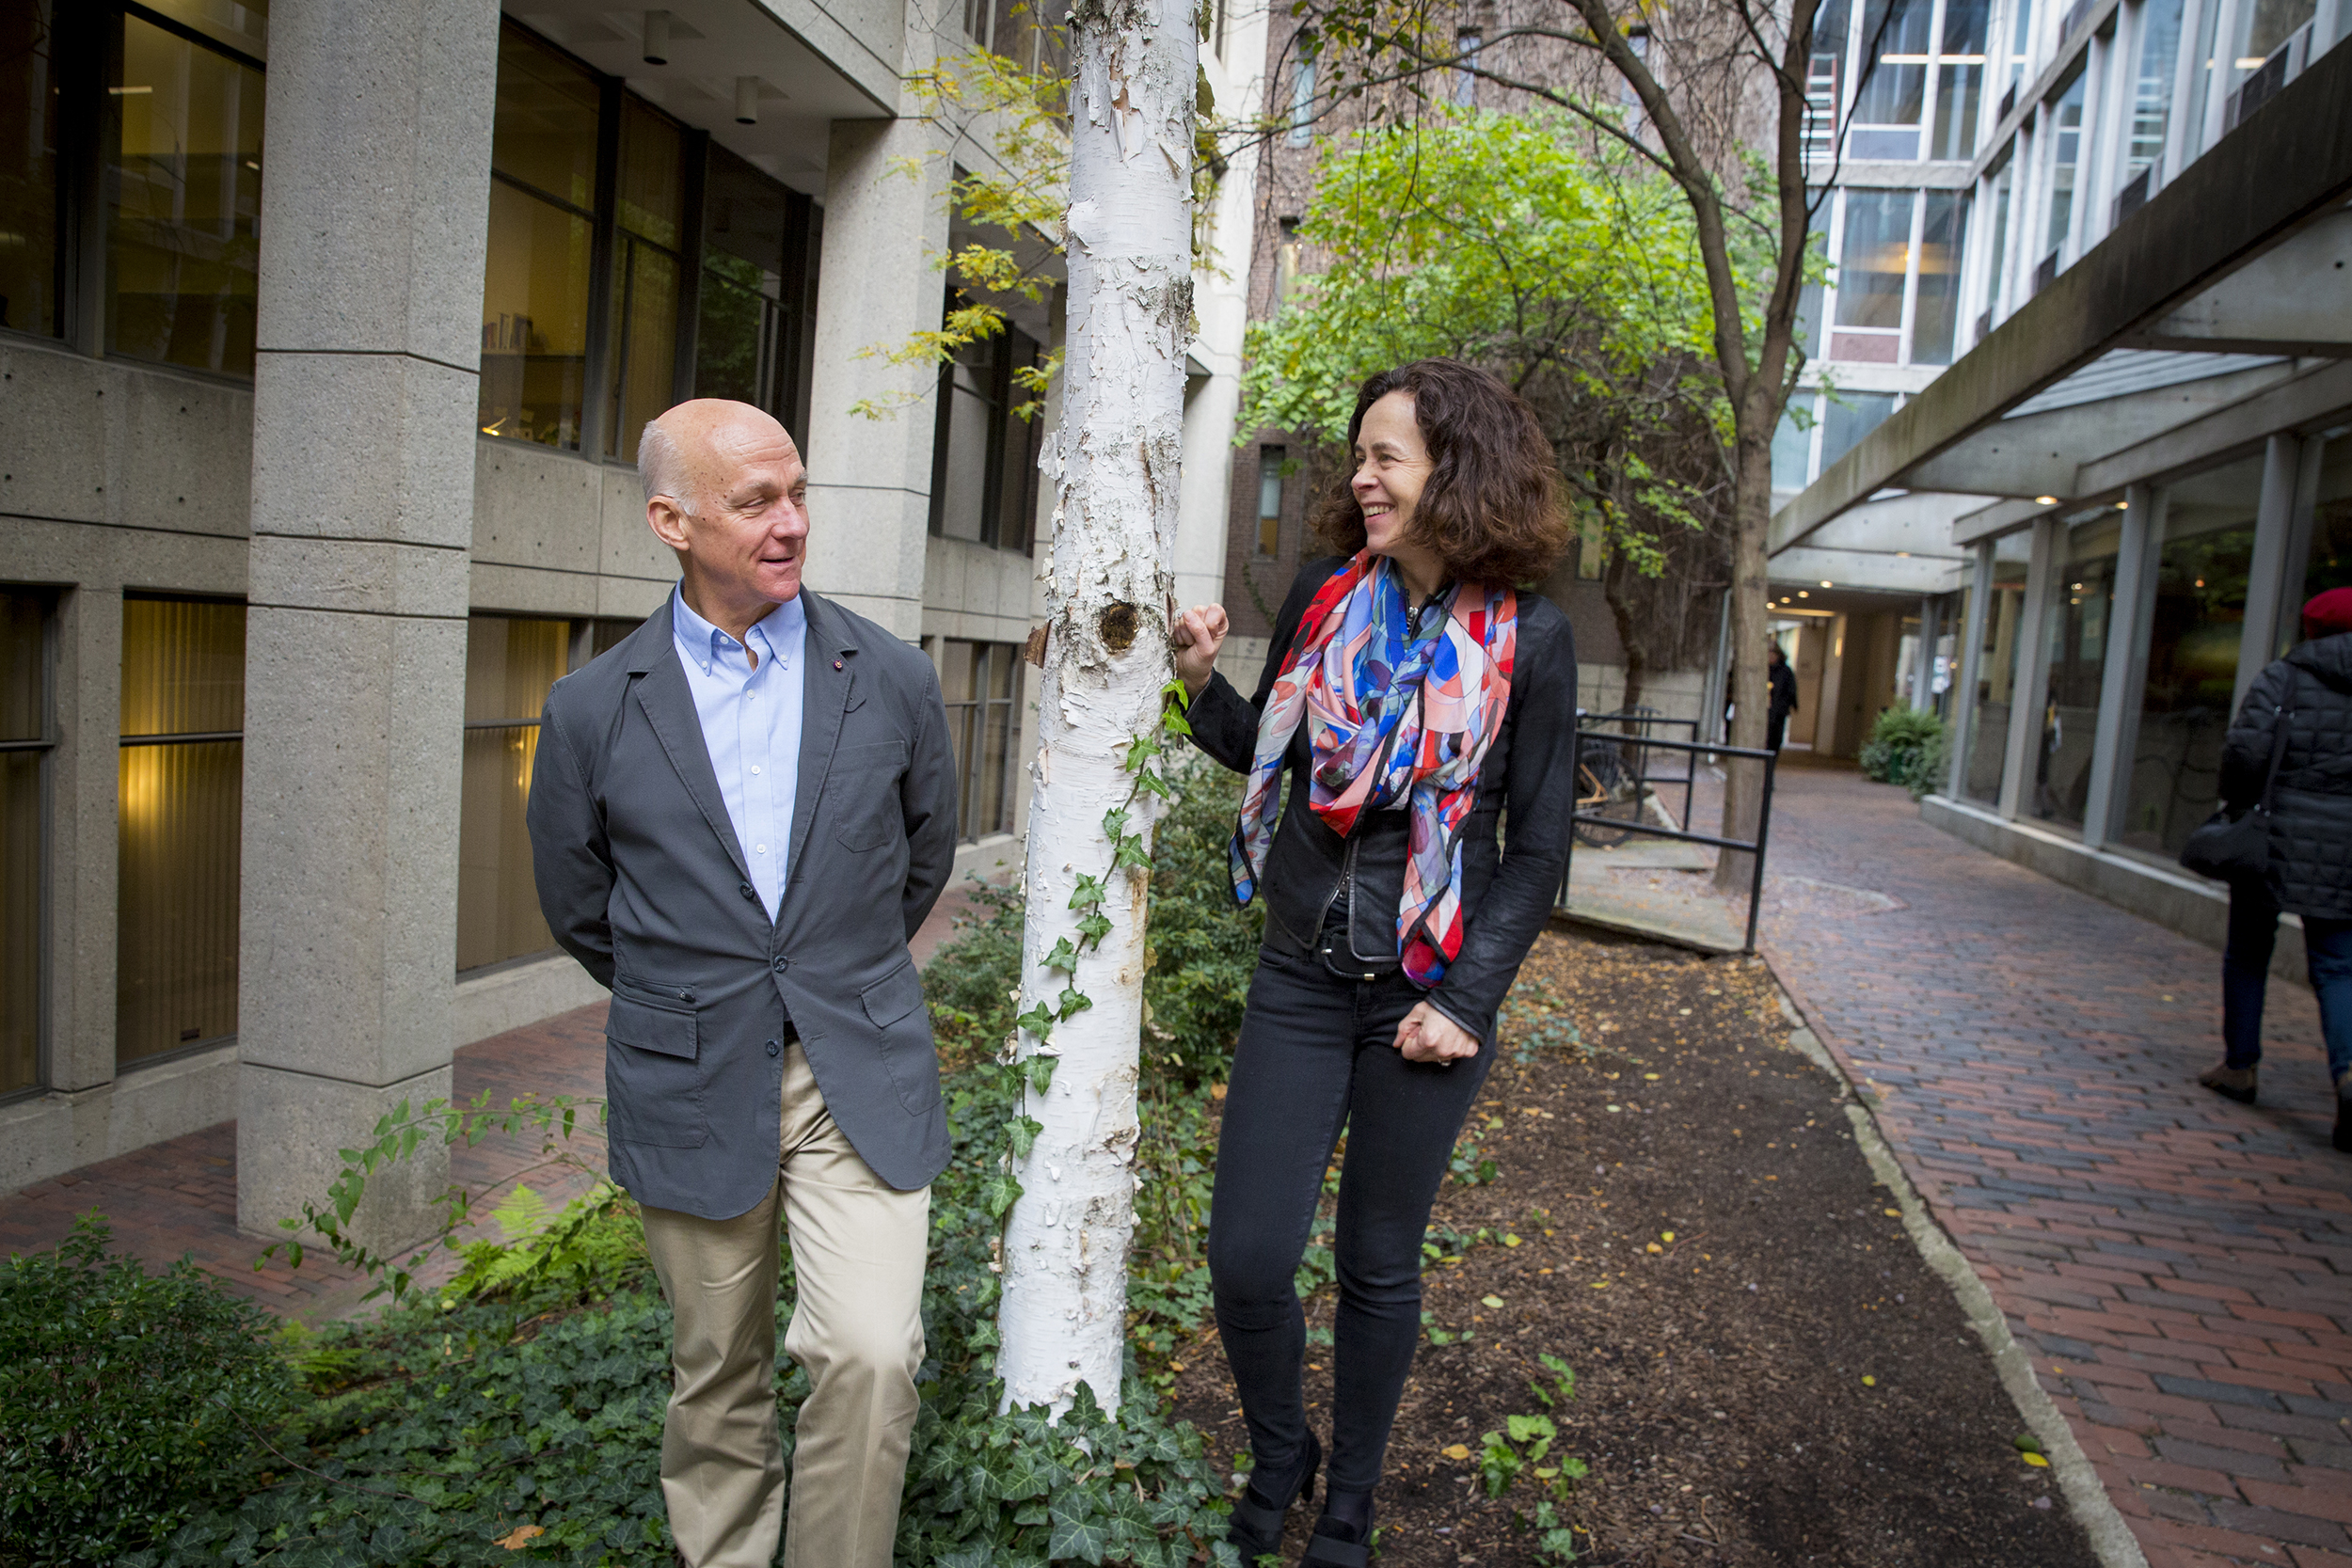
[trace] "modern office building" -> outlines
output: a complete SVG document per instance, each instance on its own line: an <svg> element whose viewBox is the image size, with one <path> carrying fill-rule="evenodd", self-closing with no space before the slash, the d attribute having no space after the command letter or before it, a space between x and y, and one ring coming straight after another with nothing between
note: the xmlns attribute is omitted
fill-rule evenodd
<svg viewBox="0 0 2352 1568"><path fill-rule="evenodd" d="M1899 328L1915 354L1923 319L1958 357L1865 430L1829 440L1835 416L1810 434L1825 450L1774 517L1775 609L1827 608L1849 670L1866 630L1901 627L1910 657L1872 696L1939 706L1954 731L1950 770L1929 818L1975 842L2217 942L2224 899L2171 861L2190 829L2214 808L2220 736L2253 674L2297 639L2296 608L2312 592L2352 582L2352 12L2332 0L2080 0L2061 10L2009 0L1990 15L1979 134L1967 159L1919 199ZM1931 203L1947 188L1960 212L1931 315L1924 308ZM1828 309L1833 375L1845 381L1836 345L1846 317Z"/></svg>
<svg viewBox="0 0 2352 1568"><path fill-rule="evenodd" d="M242 1224L272 1230L386 1108L448 1094L453 1048L597 997L538 918L522 815L545 690L664 603L676 567L645 528L633 452L644 420L686 396L739 397L774 412L799 438L812 472L810 583L932 653L956 728L968 865L1018 857L1030 691L1018 653L1040 607L1034 566L1052 522L1037 463L1041 425L1016 418L1010 374L1059 341L1058 305L1014 302L1011 329L938 372L872 355L942 323L952 174L992 158L989 126L928 112L919 73L978 44L1054 71L1057 46L1023 0L977 0L941 14L898 0L675 0L658 11L535 0L12 0L0 10L0 1190L235 1117ZM1208 598L1222 573L1226 425L1196 439L1189 420L1181 593ZM1239 347L1238 291L1204 270L1191 406L1232 409ZM1235 14L1204 62L1220 91L1252 94L1263 18ZM1236 158L1218 186L1219 221L1246 231L1251 163ZM386 1233L441 1180L429 1164L380 1202Z"/></svg>

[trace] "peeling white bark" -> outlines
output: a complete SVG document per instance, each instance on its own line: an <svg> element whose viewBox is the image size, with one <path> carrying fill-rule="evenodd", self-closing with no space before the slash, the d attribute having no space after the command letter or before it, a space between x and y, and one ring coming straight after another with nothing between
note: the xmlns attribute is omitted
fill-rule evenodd
<svg viewBox="0 0 2352 1568"><path fill-rule="evenodd" d="M1112 928L1067 977L1042 961L1062 937L1077 942L1079 911L1068 908L1078 875L1104 876L1115 853L1102 823L1133 788L1122 764L1132 736L1157 729L1160 690L1170 671L1167 639L1176 531L1185 352L1191 330L1190 198L1198 41L1187 0L1078 0L1071 23L1073 65L1067 347L1059 428L1048 439L1043 466L1058 495L1047 582L1050 623L1029 820L1021 1010L1074 988L1093 1005L1055 1025L1042 1050L1060 1058L1048 1094L1028 1094L1026 1110L1044 1129L1015 1171L1024 1188L1004 1238L1000 1368L1009 1404L1067 1408L1082 1383L1106 1411L1118 1408L1125 1327L1125 1261L1132 1227L1147 881L1138 869L1113 873L1103 911ZM1138 796L1130 831L1150 835L1155 815L1151 796ZM1040 1048L1025 1032L1022 1054Z"/></svg>

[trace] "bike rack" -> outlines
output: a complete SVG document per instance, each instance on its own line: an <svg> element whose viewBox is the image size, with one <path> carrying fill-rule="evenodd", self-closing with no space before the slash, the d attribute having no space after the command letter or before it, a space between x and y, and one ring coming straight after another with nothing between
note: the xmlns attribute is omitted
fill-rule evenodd
<svg viewBox="0 0 2352 1568"><path fill-rule="evenodd" d="M1695 741L1699 721L1668 717L1647 707L1635 707L1604 714L1593 714L1578 710L1578 761L1581 763L1581 743L1588 731L1594 738L1618 740L1638 749L1651 743L1647 730L1659 726L1674 726L1687 730ZM1646 771L1646 757L1630 777L1636 786L1644 788L1652 784L1682 784L1685 791L1685 808L1681 820L1689 822L1695 778L1696 756L1688 757L1685 771L1679 774L1653 775ZM1590 727L1605 724L1621 726L1619 733L1612 734ZM1636 736L1628 727L1641 725L1644 733ZM1706 748L1709 756L1719 748Z"/></svg>
<svg viewBox="0 0 2352 1568"><path fill-rule="evenodd" d="M1691 755L1693 774L1698 754L1761 761L1764 767L1763 788L1756 840L1748 841L1698 832L1685 828L1665 828L1637 819L1631 821L1576 811L1571 811L1570 855L1574 854L1574 824L1581 822L1751 854L1754 862L1742 955L1754 954L1775 776L1777 753L1768 749L1739 748L1720 743L1653 738L1639 740L1636 744L1662 747ZM1572 739L1571 756L1581 756L1585 716L1580 713L1577 730ZM1565 867L1554 909L1565 911L1568 893L1568 876ZM1686 786L1686 809L1682 819L1686 825L1690 818L1690 792ZM1649 721L1654 722L1696 723L1692 721ZM1601 738L1629 739L1621 736Z"/></svg>

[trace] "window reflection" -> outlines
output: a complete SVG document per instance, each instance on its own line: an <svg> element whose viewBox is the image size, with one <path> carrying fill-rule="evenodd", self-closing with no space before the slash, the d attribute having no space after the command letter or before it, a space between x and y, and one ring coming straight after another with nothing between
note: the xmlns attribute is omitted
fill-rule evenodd
<svg viewBox="0 0 2352 1568"><path fill-rule="evenodd" d="M1032 399L1014 379L1015 371L1036 367L1041 351L1034 339L1008 325L996 336L965 345L942 371L933 462L930 531L937 535L1019 549L1031 548L1042 422L1034 413L1025 420L1016 411Z"/></svg>
<svg viewBox="0 0 2352 1568"><path fill-rule="evenodd" d="M578 451L585 400L599 93L593 76L509 22L501 24L492 154L492 178L483 308L481 387L478 421L483 432Z"/></svg>
<svg viewBox="0 0 2352 1568"><path fill-rule="evenodd" d="M262 73L132 15L121 22L120 54L108 84L111 210L108 235L108 349L118 355L249 377L253 362L263 106Z"/></svg>
<svg viewBox="0 0 2352 1568"><path fill-rule="evenodd" d="M2144 690L2132 758L2130 794L2119 841L2169 857L2176 855L2189 832L2215 808L2221 741L2231 717L2261 480L2259 457L2185 481L2172 488L2167 501Z"/></svg>
<svg viewBox="0 0 2352 1568"><path fill-rule="evenodd" d="M2092 748L2105 671L2121 537L2121 514L2072 530L2051 596L2044 629L2049 661L2033 787L2025 804L2029 816L2057 825L2080 829L2088 803Z"/></svg>
<svg viewBox="0 0 2352 1568"><path fill-rule="evenodd" d="M813 353L814 262L818 241L812 203L715 144L708 152L694 395L729 398L764 407L787 426L806 455L807 390Z"/></svg>
<svg viewBox="0 0 2352 1568"><path fill-rule="evenodd" d="M684 182L684 137L677 124L631 97L623 100L611 365L608 379L608 418L604 444L606 452L633 462L644 425L675 403L680 267L678 251Z"/></svg>
<svg viewBox="0 0 2352 1568"><path fill-rule="evenodd" d="M0 328L46 335L57 333L57 162L61 93L54 52L53 0L23 0L0 8Z"/></svg>
<svg viewBox="0 0 2352 1568"><path fill-rule="evenodd" d="M2020 534L2000 541L1995 551L2017 551L2016 559L2003 559L1995 553L1993 592L1988 606L1966 747L1967 756L1962 778L1963 795L1983 804L1996 804L2000 794L2014 687L2027 563L2022 557L2026 536Z"/></svg>

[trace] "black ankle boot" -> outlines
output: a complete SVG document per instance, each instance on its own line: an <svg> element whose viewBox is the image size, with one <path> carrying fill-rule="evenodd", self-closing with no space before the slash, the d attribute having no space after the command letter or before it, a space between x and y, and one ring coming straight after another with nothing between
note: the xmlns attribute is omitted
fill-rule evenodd
<svg viewBox="0 0 2352 1568"><path fill-rule="evenodd" d="M1298 1568L1368 1568L1374 1528L1373 1497L1371 1492L1348 1492L1327 1489L1325 1506Z"/></svg>
<svg viewBox="0 0 2352 1568"><path fill-rule="evenodd" d="M1279 1490L1271 1491L1261 1485L1261 1472L1255 1469L1242 1497L1234 1502L1226 1538L1237 1550L1246 1568L1254 1568L1260 1557L1279 1552L1285 1514L1295 1501L1311 1500L1322 1456L1320 1445L1311 1431L1306 1436L1303 1459L1295 1475L1279 1478Z"/></svg>

